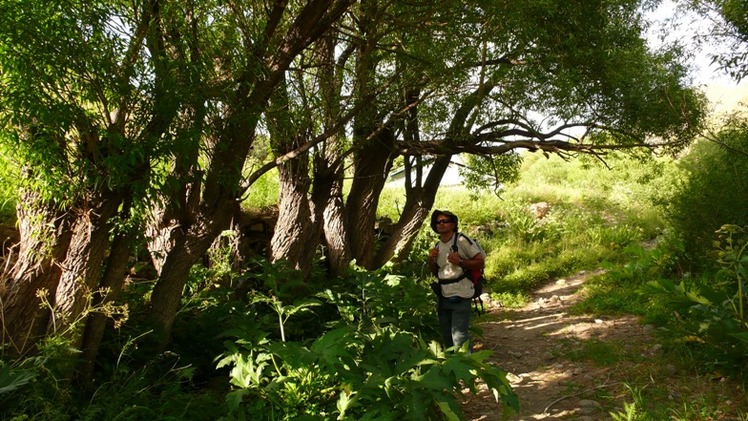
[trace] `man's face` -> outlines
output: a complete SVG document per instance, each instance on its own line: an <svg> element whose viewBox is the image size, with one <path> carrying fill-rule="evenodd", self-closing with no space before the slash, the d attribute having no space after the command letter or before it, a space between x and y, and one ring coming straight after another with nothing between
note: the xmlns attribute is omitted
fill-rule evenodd
<svg viewBox="0 0 748 421"><path fill-rule="evenodd" d="M436 228L437 232L441 234L443 233L452 232L454 229L454 223L453 219L449 216L445 215L438 215L436 219Z"/></svg>

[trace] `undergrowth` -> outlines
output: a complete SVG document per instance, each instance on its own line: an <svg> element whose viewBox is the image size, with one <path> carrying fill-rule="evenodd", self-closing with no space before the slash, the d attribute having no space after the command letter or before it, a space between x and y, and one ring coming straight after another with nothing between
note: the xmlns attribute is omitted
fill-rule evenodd
<svg viewBox="0 0 748 421"><path fill-rule="evenodd" d="M0 417L7 419L288 419L300 417L307 419L454 419L460 415L459 398L464 388L474 393L479 382L485 383L507 410L516 410L519 405L502 369L487 362L489 352L468 353L440 348L425 256L436 236L426 225L415 241L412 254L402 262L372 273L352 266L349 276L331 281L317 270L311 282L302 282L289 267L256 260L240 272L233 269L228 252L211 255L212 265L193 269L175 326L173 348L155 355L142 348L147 335L139 324L152 281L129 285L132 307L127 325L105 337L93 388L75 388L70 374L79 357L73 345L61 337L50 337L37 357L0 361ZM634 314L665 332L667 354L698 371L742 378L748 353L745 282L748 259L744 225L724 225L711 259L715 267L697 273L686 270L683 236L666 223L662 194L673 193L675 172L672 160L610 155L607 167L587 158L569 162L530 154L525 160L518 180L505 186L501 198L492 195L477 201L467 190L446 187L439 194L434 208L452 211L460 217L460 229L478 240L488 253L486 264L487 292L506 307L524 306L533 290L552 279L587 270L603 269L603 274L586 282L585 299L573 308L573 313L599 315ZM610 415L615 419L711 419L706 410L716 397L661 411L651 403L663 400L658 388L631 383L628 406ZM568 355L607 367L633 357L602 341L591 340L575 345ZM394 189L383 198L380 214L396 219L401 192ZM548 213L534 215L529 206L540 202L548 204ZM271 182L261 193L270 204L277 191Z"/></svg>

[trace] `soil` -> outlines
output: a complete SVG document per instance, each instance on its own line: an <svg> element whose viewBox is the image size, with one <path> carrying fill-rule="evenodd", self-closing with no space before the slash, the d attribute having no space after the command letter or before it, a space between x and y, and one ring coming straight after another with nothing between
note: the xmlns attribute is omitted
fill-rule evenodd
<svg viewBox="0 0 748 421"><path fill-rule="evenodd" d="M691 368L682 366L672 355L665 355L653 326L641 324L635 316L595 317L568 314L571 306L583 298L583 285L587 279L601 272L582 272L571 278L555 280L537 291L528 305L519 309L505 309L493 303L486 314L474 322L484 332L474 341L476 350L487 349L493 351L489 361L508 372L507 377L520 401L521 413L508 416L508 420L536 420L569 419L577 420L640 419L613 416L622 415L636 403L637 413L662 414L662 419L735 420L748 420L748 404L739 386L723 376L698 374ZM465 392L464 409L468 420L502 420L502 407L483 386L475 396Z"/></svg>

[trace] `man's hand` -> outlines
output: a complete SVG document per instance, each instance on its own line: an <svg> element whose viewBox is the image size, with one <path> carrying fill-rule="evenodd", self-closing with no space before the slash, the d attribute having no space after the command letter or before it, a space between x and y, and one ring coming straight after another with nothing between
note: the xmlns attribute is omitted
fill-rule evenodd
<svg viewBox="0 0 748 421"><path fill-rule="evenodd" d="M437 261L439 250L438 248L433 248L429 250L428 264L432 274L437 277L439 268Z"/></svg>

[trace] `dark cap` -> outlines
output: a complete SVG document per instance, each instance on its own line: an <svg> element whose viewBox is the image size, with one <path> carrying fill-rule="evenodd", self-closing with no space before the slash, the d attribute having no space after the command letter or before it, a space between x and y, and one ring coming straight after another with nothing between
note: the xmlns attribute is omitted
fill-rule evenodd
<svg viewBox="0 0 748 421"><path fill-rule="evenodd" d="M434 232L438 232L436 228L437 220L440 215L448 216L455 224L454 229L455 233L457 230L459 221L457 216L449 211L443 210L434 210L431 216L430 226Z"/></svg>

